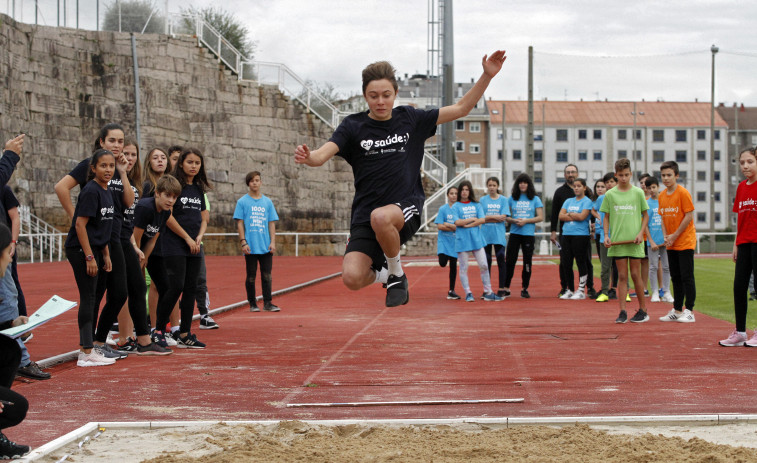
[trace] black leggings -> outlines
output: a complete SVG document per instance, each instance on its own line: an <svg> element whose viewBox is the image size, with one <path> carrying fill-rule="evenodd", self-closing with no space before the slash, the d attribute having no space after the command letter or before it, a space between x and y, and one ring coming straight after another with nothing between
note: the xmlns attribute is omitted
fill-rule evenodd
<svg viewBox="0 0 757 463"><path fill-rule="evenodd" d="M514 275L514 271L518 258L519 250L522 249L523 257L522 284L522 289L525 290L529 287L531 275L532 259L535 243L535 237L532 235L523 235L511 233L508 241L506 254L507 277L504 288L510 288L511 282Z"/></svg>
<svg viewBox="0 0 757 463"><path fill-rule="evenodd" d="M438 254L439 261L439 265L444 268L448 262L450 266L449 275L449 291L454 291L457 275L457 258L449 256L445 254Z"/></svg>
<svg viewBox="0 0 757 463"><path fill-rule="evenodd" d="M127 290L127 277L128 279L124 250L120 241L111 241L109 245L112 270L106 276L106 284L105 289L107 290L106 301L99 318L95 335L95 341L102 343L106 342L108 333L113 324L117 319L119 313L127 299L128 295ZM96 304L99 306L104 293L98 292Z"/></svg>
<svg viewBox="0 0 757 463"><path fill-rule="evenodd" d="M147 314L146 300L144 296L146 292L146 285L138 256L132 244L129 240L123 240L121 244L125 260L126 278L126 282L128 294L128 308L130 316L133 322L135 331L137 336L149 335L149 325Z"/></svg>
<svg viewBox="0 0 757 463"><path fill-rule="evenodd" d="M157 309L156 329L163 331L169 322L171 312L181 296L179 305L181 318L180 325L180 333L186 333L190 332L194 308L196 287L201 261L200 255L190 256L162 256L164 281L158 283L157 287L159 295Z"/></svg>
<svg viewBox="0 0 757 463"><path fill-rule="evenodd" d="M200 255L202 260L197 282L197 288L195 296L198 312L203 316L208 315L209 307L209 296L207 286L207 275L204 251L204 246L201 246L201 250Z"/></svg>
<svg viewBox="0 0 757 463"><path fill-rule="evenodd" d="M506 251L504 245L494 244L487 244L484 248L489 271L491 275L492 259L491 252L493 246L498 266L498 276L499 288L503 288L506 287L507 274L506 255Z"/></svg>
<svg viewBox="0 0 757 463"><path fill-rule="evenodd" d="M747 309L748 305L747 298L749 282L750 278L754 272L757 272L757 243L744 243L739 245L738 244L733 287L733 294L736 326L736 330L740 332L746 332L746 327Z"/></svg>
<svg viewBox="0 0 757 463"><path fill-rule="evenodd" d="M92 249L93 254L98 266L98 273L93 277L88 275L86 269L86 260L82 248L66 247L66 256L72 268L79 293L78 321L80 345L87 350L93 347L94 328L99 308L97 302L105 290L106 280L106 274L102 268L103 264L102 250Z"/></svg>
<svg viewBox="0 0 757 463"><path fill-rule="evenodd" d="M694 250L667 250L674 297L674 309L680 311L684 307L689 310L693 311L696 297L696 291L694 273Z"/></svg>
<svg viewBox="0 0 757 463"><path fill-rule="evenodd" d="M563 238L563 251L565 251L565 259L567 286L571 291L575 290L573 274L573 261L575 258L579 273L579 286L582 279L585 282L588 276L588 267L587 263L588 255L587 248L590 248L590 240L588 235L565 235Z"/></svg>
<svg viewBox="0 0 757 463"><path fill-rule="evenodd" d="M0 430L14 426L18 424L25 418L28 408L28 401L21 395L11 390L10 389L21 360L21 353L20 348L16 340L4 335L0 335L0 400L12 403L14 405L5 405L0 415Z"/></svg>
<svg viewBox="0 0 757 463"><path fill-rule="evenodd" d="M255 283L257 272L257 266L259 261L261 276L261 282L264 304L269 304L272 300L272 260L273 254L271 252L264 254L249 254L245 255L246 273L245 287L247 295L247 299L250 304L254 305L256 300L255 291Z"/></svg>

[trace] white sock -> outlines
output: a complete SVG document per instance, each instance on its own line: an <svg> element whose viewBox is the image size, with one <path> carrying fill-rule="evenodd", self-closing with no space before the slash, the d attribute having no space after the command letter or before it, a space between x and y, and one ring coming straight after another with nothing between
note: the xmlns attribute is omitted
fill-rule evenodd
<svg viewBox="0 0 757 463"><path fill-rule="evenodd" d="M747 337L747 333L745 332L739 332L737 333L743 336L743 337Z"/></svg>
<svg viewBox="0 0 757 463"><path fill-rule="evenodd" d="M173 325L171 328L171 332L172 334L178 332L179 332L180 327L178 326L174 327Z"/></svg>
<svg viewBox="0 0 757 463"><path fill-rule="evenodd" d="M388 267L388 273L391 275L400 276L404 275L404 271L403 271L400 260L400 254L396 255L398 256L393 257L385 256L387 261Z"/></svg>
<svg viewBox="0 0 757 463"><path fill-rule="evenodd" d="M376 278L374 283L377 283L386 284L388 280L388 269L384 268L383 267L380 271L374 270Z"/></svg>

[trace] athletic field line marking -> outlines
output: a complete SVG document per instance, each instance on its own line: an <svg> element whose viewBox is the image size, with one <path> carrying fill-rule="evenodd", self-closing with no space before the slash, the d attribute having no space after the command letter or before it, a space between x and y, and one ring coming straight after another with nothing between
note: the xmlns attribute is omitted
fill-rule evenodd
<svg viewBox="0 0 757 463"><path fill-rule="evenodd" d="M477 404L500 403L520 403L524 402L524 398L512 398L506 399L463 399L441 400L419 400L397 401L350 402L338 403L287 403L286 408L309 407L351 407L374 406L418 406L437 405L460 404Z"/></svg>

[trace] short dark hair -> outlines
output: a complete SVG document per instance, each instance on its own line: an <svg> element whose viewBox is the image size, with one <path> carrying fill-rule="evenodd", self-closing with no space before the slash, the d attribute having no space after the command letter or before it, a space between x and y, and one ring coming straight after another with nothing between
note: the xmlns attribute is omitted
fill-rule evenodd
<svg viewBox="0 0 757 463"><path fill-rule="evenodd" d="M644 181L646 187L648 188L652 185L658 185L659 187L659 183L658 180L654 177L650 175L651 176L647 176Z"/></svg>
<svg viewBox="0 0 757 463"><path fill-rule="evenodd" d="M180 145L173 145L168 148L168 154L169 158L171 153L176 152L182 153L184 150L182 146Z"/></svg>
<svg viewBox="0 0 757 463"><path fill-rule="evenodd" d="M571 164L567 164L564 169L564 173L570 167L574 167L578 172L578 168L575 164L569 163Z"/></svg>
<svg viewBox="0 0 757 463"><path fill-rule="evenodd" d="M178 197L182 191L182 187L178 180L173 176L169 174L165 174L159 178L155 187L156 193L166 193Z"/></svg>
<svg viewBox="0 0 757 463"><path fill-rule="evenodd" d="M112 156L115 161L115 156L111 151L101 148L95 150L90 160L89 169L87 180L92 180L95 176L94 172L92 168L96 166L100 159L105 156Z"/></svg>
<svg viewBox="0 0 757 463"><path fill-rule="evenodd" d="M676 161L666 161L662 163L660 167L660 171L664 170L665 169L671 169L673 170L675 175L679 175L679 167Z"/></svg>
<svg viewBox="0 0 757 463"><path fill-rule="evenodd" d="M256 176L260 177L262 181L262 176L260 172L258 171L252 171L248 173L247 173L245 177L245 185L249 186L250 181Z"/></svg>
<svg viewBox="0 0 757 463"><path fill-rule="evenodd" d="M584 188L584 193L585 195L588 199L593 200L593 191L588 186L586 179L582 178L577 178L574 182L574 186L575 184L576 183L580 183Z"/></svg>
<svg viewBox="0 0 757 463"><path fill-rule="evenodd" d="M396 71L392 65L387 61L379 61L371 64L362 70L362 91L364 96L368 85L372 81L386 79L391 83L396 93L398 90L398 84L395 75Z"/></svg>
<svg viewBox="0 0 757 463"><path fill-rule="evenodd" d="M614 163L615 173L616 173L620 172L626 169L630 169L631 167L630 160L627 158L620 158Z"/></svg>
<svg viewBox="0 0 757 463"><path fill-rule="evenodd" d="M651 174L644 172L645 173L641 173L638 177L639 182L640 181L646 178L651 176Z"/></svg>
<svg viewBox="0 0 757 463"><path fill-rule="evenodd" d="M605 174L602 179L605 183L611 179L617 183L617 179L614 172L610 172L606 174Z"/></svg>

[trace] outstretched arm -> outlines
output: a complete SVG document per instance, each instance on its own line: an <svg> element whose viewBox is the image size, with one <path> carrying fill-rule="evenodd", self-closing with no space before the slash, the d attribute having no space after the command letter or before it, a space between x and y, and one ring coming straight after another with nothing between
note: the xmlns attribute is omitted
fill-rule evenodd
<svg viewBox="0 0 757 463"><path fill-rule="evenodd" d="M339 151L339 147L333 142L329 141L319 148L313 151L311 151L305 144L297 146L295 150L295 163L300 164L305 164L312 167L320 166L337 154Z"/></svg>
<svg viewBox="0 0 757 463"><path fill-rule="evenodd" d="M437 121L437 125L443 124L458 119L467 115L481 98L492 79L500 70L506 58L504 50L497 50L488 57L485 55L482 60L483 72L480 78L468 92L457 102L451 105L443 107L439 110L439 115Z"/></svg>

